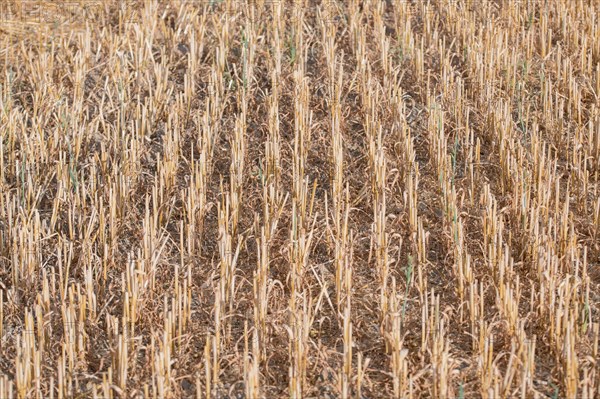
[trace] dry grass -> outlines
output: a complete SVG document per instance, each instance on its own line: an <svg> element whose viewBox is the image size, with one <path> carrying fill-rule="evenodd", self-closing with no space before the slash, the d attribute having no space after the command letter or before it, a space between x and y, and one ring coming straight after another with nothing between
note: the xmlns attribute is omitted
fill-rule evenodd
<svg viewBox="0 0 600 399"><path fill-rule="evenodd" d="M308 398L592 398L600 396L599 332L600 299L600 9L595 1L293 1L40 1L7 0L0 5L0 398L180 398Z"/></svg>

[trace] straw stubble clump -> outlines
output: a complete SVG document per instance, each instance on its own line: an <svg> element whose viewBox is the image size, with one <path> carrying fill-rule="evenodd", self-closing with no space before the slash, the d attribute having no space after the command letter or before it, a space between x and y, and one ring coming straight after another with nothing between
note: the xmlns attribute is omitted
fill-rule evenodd
<svg viewBox="0 0 600 399"><path fill-rule="evenodd" d="M599 339L600 261L600 35L595 2L562 0L553 2L431 1L223 1L200 2L172 1L4 2L0 12L0 398L282 397L399 398L597 397L600 393Z"/></svg>

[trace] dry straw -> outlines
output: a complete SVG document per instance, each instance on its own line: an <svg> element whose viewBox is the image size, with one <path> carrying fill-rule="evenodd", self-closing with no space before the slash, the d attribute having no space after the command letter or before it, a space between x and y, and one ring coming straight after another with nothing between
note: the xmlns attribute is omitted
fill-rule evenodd
<svg viewBox="0 0 600 399"><path fill-rule="evenodd" d="M153 0L126 2L5 2L0 5L0 359L0 398L283 397L399 398L596 397L600 394L598 309L600 245L600 45L596 3L582 1L528 2L456 1L240 2L230 0L199 2Z"/></svg>

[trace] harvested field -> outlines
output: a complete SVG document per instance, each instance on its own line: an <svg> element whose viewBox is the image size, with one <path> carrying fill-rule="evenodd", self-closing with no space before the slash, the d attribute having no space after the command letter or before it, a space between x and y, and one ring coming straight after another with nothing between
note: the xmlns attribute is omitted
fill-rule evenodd
<svg viewBox="0 0 600 399"><path fill-rule="evenodd" d="M600 6L596 0L436 0L242 1L230 0L48 1L4 0L0 7L0 398L449 398L594 398L600 396Z"/></svg>

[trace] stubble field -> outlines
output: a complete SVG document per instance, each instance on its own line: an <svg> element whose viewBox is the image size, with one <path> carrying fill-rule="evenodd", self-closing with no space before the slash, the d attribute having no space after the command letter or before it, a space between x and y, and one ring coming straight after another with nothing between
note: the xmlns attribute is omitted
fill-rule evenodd
<svg viewBox="0 0 600 399"><path fill-rule="evenodd" d="M6 0L0 4L0 398L405 398L592 398L600 396L600 185L600 7L595 0L267 1L45 1Z"/></svg>

